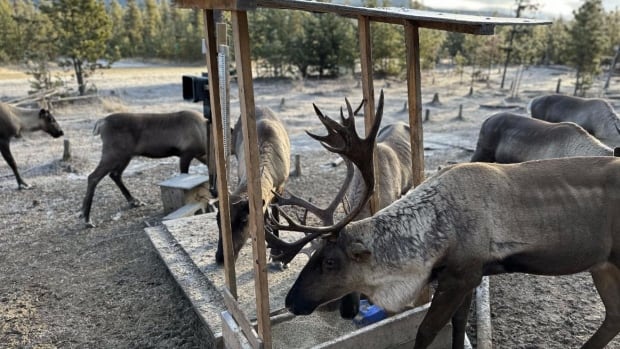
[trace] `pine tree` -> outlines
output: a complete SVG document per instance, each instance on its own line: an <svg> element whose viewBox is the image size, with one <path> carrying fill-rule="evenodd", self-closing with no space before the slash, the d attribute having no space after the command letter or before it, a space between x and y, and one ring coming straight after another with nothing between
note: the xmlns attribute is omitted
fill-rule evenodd
<svg viewBox="0 0 620 349"><path fill-rule="evenodd" d="M12 48L14 47L11 43L15 41L16 25L13 16L13 9L8 0L0 0L0 63L6 63L14 59L15 59L15 53Z"/></svg>
<svg viewBox="0 0 620 349"><path fill-rule="evenodd" d="M51 41L55 44L62 59L60 63L64 66L73 67L77 81L79 94L84 95L87 87L85 79L97 68L97 59L106 58L106 47L111 34L111 25L102 2L94 0L57 0L50 2L41 3L41 9L49 18L54 25L54 36Z"/></svg>
<svg viewBox="0 0 620 349"><path fill-rule="evenodd" d="M586 90L591 86L595 75L600 72L600 63L603 53L603 51L607 44L604 27L604 12L601 0L586 0L582 6L576 11L573 11L575 19L573 24L569 30L571 41L568 43L569 63L577 69L576 76L576 81L574 93L584 95Z"/></svg>
<svg viewBox="0 0 620 349"><path fill-rule="evenodd" d="M160 37L162 32L162 20L158 5L155 0L145 0L144 19L144 35L143 35L145 47L145 57L157 57L160 51L161 43Z"/></svg>
<svg viewBox="0 0 620 349"><path fill-rule="evenodd" d="M107 11L110 19L112 31L108 46L108 55L112 57L116 60L120 59L122 56L122 52L123 42L125 35L124 24L123 20L124 12L118 0L112 0L109 5Z"/></svg>
<svg viewBox="0 0 620 349"><path fill-rule="evenodd" d="M127 3L124 18L125 36L123 42L122 51L123 57L138 57L143 55L144 51L144 43L143 38L144 26L142 13L135 0L128 0Z"/></svg>

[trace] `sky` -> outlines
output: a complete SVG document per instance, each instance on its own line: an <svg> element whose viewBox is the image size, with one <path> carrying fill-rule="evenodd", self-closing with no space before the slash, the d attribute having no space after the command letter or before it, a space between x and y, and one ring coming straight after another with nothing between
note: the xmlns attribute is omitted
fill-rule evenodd
<svg viewBox="0 0 620 349"><path fill-rule="evenodd" d="M488 10L501 12L503 15L515 13L515 0L422 0L421 2L426 6L436 9L449 10L453 10L488 11ZM572 11L578 9L583 4L584 0L533 0L530 2L540 4L538 12L535 16L527 12L522 17L544 17L551 19L562 17L565 19L573 19ZM620 10L620 0L603 0L603 5L607 11L618 9Z"/></svg>

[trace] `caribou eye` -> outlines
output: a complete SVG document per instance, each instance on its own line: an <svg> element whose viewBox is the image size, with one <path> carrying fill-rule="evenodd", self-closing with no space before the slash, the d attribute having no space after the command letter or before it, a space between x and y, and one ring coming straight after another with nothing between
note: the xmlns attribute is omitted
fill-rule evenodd
<svg viewBox="0 0 620 349"><path fill-rule="evenodd" d="M325 269L330 270L334 269L336 265L336 263L335 259L331 258L327 258L323 261L323 265Z"/></svg>

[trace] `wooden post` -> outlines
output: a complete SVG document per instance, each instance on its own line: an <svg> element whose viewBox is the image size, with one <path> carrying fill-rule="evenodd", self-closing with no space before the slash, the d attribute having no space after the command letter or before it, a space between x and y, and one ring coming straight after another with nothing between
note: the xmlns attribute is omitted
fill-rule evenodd
<svg viewBox="0 0 620 349"><path fill-rule="evenodd" d="M361 15L358 19L358 24L360 48L360 63L362 70L362 91L366 102L364 105L364 123L367 136L375 119L375 94L372 76L372 48L370 32L370 18ZM379 181L376 180L377 176L377 168L375 165L375 191L370 199L370 213L374 214L379 206ZM376 150L373 155L376 160Z"/></svg>
<svg viewBox="0 0 620 349"><path fill-rule="evenodd" d="M368 17L360 16L358 20L360 51L361 73L363 96L366 102L364 106L365 131L367 136L370 131L373 124L375 115L374 94L373 79L372 56L372 51L370 27L370 21ZM370 200L370 210L371 214L375 213L379 205L378 199L379 183L376 179L377 170L375 165L375 187L374 192ZM373 155L376 160L376 150Z"/></svg>
<svg viewBox="0 0 620 349"><path fill-rule="evenodd" d="M63 155L62 159L63 161L67 161L71 159L71 155L70 142L68 139L64 139L63 145L64 147Z"/></svg>
<svg viewBox="0 0 620 349"><path fill-rule="evenodd" d="M407 21L405 25L405 40L406 48L408 97L409 107L409 121L410 127L413 185L418 186L424 179L424 164L423 141L422 116L421 75L419 41L419 27L413 22ZM430 290L427 285L420 293L415 303L417 305L426 303L430 301Z"/></svg>
<svg viewBox="0 0 620 349"><path fill-rule="evenodd" d="M292 174L290 175L293 177L301 177L302 174L300 157L299 153L294 155L294 160L295 168Z"/></svg>
<svg viewBox="0 0 620 349"><path fill-rule="evenodd" d="M236 298L237 294L235 269L232 238L229 209L229 205L227 169L227 162L224 153L224 146L222 124L221 98L219 88L219 74L217 66L216 33L216 28L213 10L204 10L205 34L207 49L207 64L209 73L210 97L213 127L212 127L217 176L217 187L219 199L219 210L221 222L223 248L224 252L225 280L230 293Z"/></svg>
<svg viewBox="0 0 620 349"><path fill-rule="evenodd" d="M257 311L258 333L262 340L265 349L272 349L271 327L269 311L269 296L267 272L265 239L259 166L258 159L256 118L251 66L250 43L247 15L246 11L231 11L232 17L238 83L243 131L245 158L248 182L249 216L250 231L253 242L254 271L255 279L255 289L257 300Z"/></svg>
<svg viewBox="0 0 620 349"><path fill-rule="evenodd" d="M476 303L477 329L477 349L492 349L492 330L490 310L489 280L489 276L484 276L480 285L476 289L475 295L476 293L475 305Z"/></svg>

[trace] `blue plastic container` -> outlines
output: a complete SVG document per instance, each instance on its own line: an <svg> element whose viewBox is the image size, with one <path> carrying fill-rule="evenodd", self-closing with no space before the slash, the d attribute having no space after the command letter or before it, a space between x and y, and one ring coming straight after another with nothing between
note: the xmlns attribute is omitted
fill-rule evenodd
<svg viewBox="0 0 620 349"><path fill-rule="evenodd" d="M359 313L354 317L353 321L357 327L363 327L377 322L387 317L385 311L381 308L375 305L369 304L368 300L362 299L364 300L360 300L360 308Z"/></svg>

